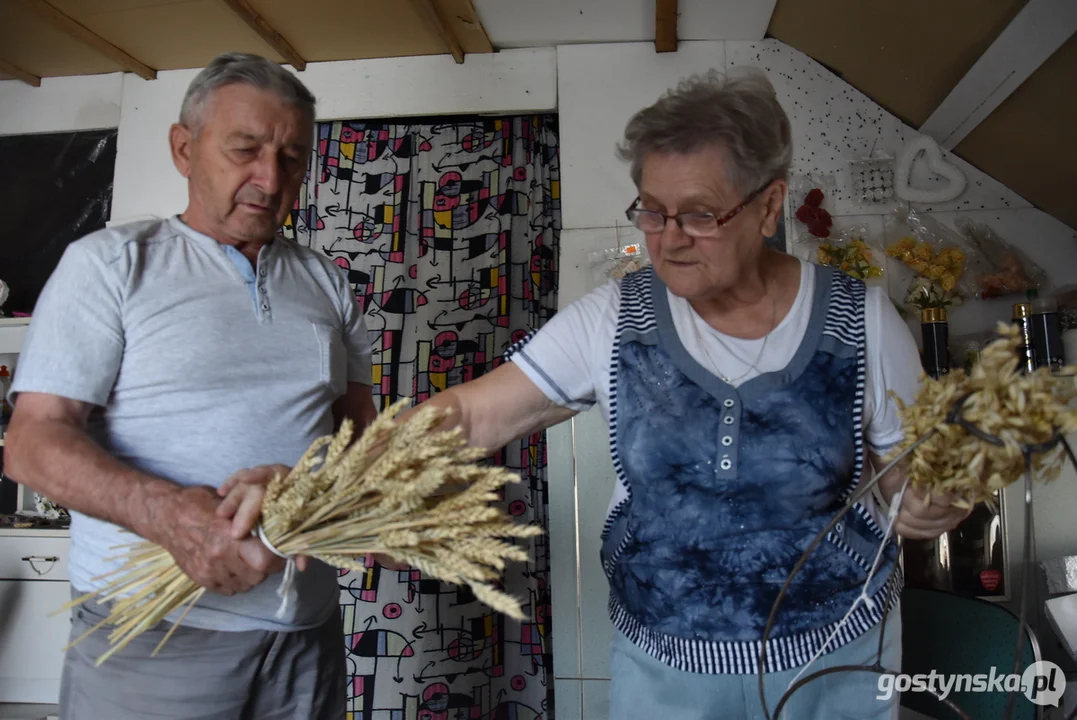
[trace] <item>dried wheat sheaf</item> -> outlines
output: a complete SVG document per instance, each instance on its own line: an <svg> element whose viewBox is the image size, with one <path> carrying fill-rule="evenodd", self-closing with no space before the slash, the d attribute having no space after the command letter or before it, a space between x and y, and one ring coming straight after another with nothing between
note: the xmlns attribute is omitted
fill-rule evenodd
<svg viewBox="0 0 1077 720"><path fill-rule="evenodd" d="M387 555L435 579L470 587L477 599L495 610L517 619L525 619L519 602L494 586L509 561L526 562L528 549L511 541L542 534L538 526L518 524L493 503L506 483L519 482L519 477L503 468L477 464L487 453L468 446L459 429L441 430L447 412L428 405L399 423L396 417L408 403L402 400L381 413L354 443L352 423L344 422L338 434L317 439L288 475L276 477L267 487L262 507L261 527L266 539L283 555L312 557L338 568L365 572L363 557L371 553ZM206 591L188 578L165 549L146 541L129 546L122 558L125 562L105 589L76 599L67 608L91 598L112 603L109 617L85 635L111 624L110 649L97 660L99 665L138 636L179 610L179 617L155 651L159 651L188 611Z"/></svg>
<svg viewBox="0 0 1077 720"><path fill-rule="evenodd" d="M989 501L994 492L1016 481L1026 472L1026 450L1030 448L1031 467L1038 477L1047 481L1056 478L1064 460L1063 450L1057 442L1048 449L1036 447L1053 444L1058 436L1077 430L1077 410L1071 405L1077 394L1077 368L1070 366L1054 376L1045 369L1023 375L1018 369L1019 333L1015 326L999 323L999 338L987 346L970 373L957 369L937 380L925 376L914 404L907 406L896 398L901 409L904 439L889 457L896 457L925 436L930 436L913 451L903 466L912 486L934 494L953 493L959 506L968 507L980 501ZM989 441L953 420L959 418L999 444Z"/></svg>

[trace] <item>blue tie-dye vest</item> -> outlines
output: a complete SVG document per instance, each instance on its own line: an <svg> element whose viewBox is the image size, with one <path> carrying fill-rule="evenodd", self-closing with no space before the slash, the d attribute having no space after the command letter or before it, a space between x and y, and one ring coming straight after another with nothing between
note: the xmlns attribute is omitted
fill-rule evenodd
<svg viewBox="0 0 1077 720"><path fill-rule="evenodd" d="M864 384L864 285L843 274L816 267L816 291L806 337L785 370L755 377L735 389L698 364L680 343L670 313L666 288L651 269L625 278L611 368L610 430L614 467L628 497L612 510L604 532L603 561L611 586L610 611L615 625L644 650L675 667L695 672L756 673L760 639L777 593L805 548L849 497L865 464L862 419ZM809 660L859 596L883 534L869 513L859 504L815 551L784 598L768 647L768 672L793 668ZM873 602L859 608L828 646L831 651L873 627L901 589L894 544L890 543L868 591Z"/></svg>

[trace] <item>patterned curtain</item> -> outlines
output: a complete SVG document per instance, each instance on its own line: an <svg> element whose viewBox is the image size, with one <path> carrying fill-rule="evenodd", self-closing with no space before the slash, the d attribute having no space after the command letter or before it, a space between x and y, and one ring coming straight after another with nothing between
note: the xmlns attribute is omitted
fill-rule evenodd
<svg viewBox="0 0 1077 720"><path fill-rule="evenodd" d="M307 179L285 231L296 240L326 254L347 271L374 337L374 391L381 408L404 396L419 402L437 391L478 377L501 364L501 352L555 313L560 215L558 148L554 117L447 119L431 123L337 122L319 124L317 145ZM340 575L341 605L349 654L349 720L403 720L548 719L547 689L552 679L547 540L532 540L530 562L509 567L504 588L523 599L533 622L520 624L488 611L467 589L443 584L413 571L393 572L381 568ZM524 482L505 490L504 507L520 521L547 524L546 436L538 434L504 448L494 460L519 472Z"/></svg>

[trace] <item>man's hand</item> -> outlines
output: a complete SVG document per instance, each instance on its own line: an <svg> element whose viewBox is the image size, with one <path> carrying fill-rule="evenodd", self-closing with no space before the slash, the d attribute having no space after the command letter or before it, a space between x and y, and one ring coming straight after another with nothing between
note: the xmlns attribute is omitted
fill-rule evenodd
<svg viewBox="0 0 1077 720"><path fill-rule="evenodd" d="M217 510L218 517L233 519L232 536L237 539L248 536L257 523L266 486L279 474L285 475L291 470L285 465L267 465L242 470L232 475L219 489L217 493L225 498ZM388 556L371 554L365 557L364 563L369 568L374 562L389 570L402 571L408 569L407 565L395 562ZM297 570L306 570L309 559L303 555L296 558Z"/></svg>
<svg viewBox="0 0 1077 720"><path fill-rule="evenodd" d="M221 595L231 595L248 591L265 580L268 575L282 570L285 563L274 555L256 538L248 537L240 540L231 536L232 524L228 519L219 517L217 511L220 503L213 489L206 487L189 487L180 490L166 526L160 529L158 542L169 552L183 571L199 585Z"/></svg>
<svg viewBox="0 0 1077 720"><path fill-rule="evenodd" d="M237 541L250 537L260 518L262 503L266 488L275 477L287 475L292 469L284 465L273 465L259 466L238 471L226 480L220 487L217 492L223 499L217 509L216 515L220 518L231 521L231 537ZM301 571L306 571L310 559L304 556L296 556L296 568ZM256 537L255 542L262 544Z"/></svg>

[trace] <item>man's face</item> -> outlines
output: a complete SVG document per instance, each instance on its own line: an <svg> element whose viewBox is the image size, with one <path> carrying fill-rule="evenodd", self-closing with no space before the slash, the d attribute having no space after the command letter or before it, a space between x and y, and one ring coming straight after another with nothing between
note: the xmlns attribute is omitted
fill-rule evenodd
<svg viewBox="0 0 1077 720"><path fill-rule="evenodd" d="M311 146L313 129L310 121L299 108L283 101L279 95L244 84L232 84L213 91L202 106L201 125L194 128L174 124L170 136L174 162L189 183L189 203L185 218L192 226L223 243L265 242L275 236L293 205L304 177Z"/></svg>

